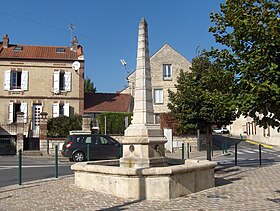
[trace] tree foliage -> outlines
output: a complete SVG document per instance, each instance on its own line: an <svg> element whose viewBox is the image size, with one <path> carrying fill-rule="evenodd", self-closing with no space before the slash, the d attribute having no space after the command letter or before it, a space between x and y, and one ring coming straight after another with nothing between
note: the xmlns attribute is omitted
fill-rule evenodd
<svg viewBox="0 0 280 211"><path fill-rule="evenodd" d="M65 116L61 116L59 117L49 119L47 125L48 133L46 134L50 137L67 137L65 136L69 135L69 131L74 130L81 130L82 128L82 116L78 115L76 115L69 117Z"/></svg>
<svg viewBox="0 0 280 211"><path fill-rule="evenodd" d="M87 77L84 81L84 92L87 93L95 93L96 91L96 87L94 87L94 83L92 82L90 78Z"/></svg>
<svg viewBox="0 0 280 211"><path fill-rule="evenodd" d="M280 125L280 31L280 4L278 0L227 0L225 4L221 4L221 11L218 13L213 12L211 15L211 20L214 24L209 31L212 32L217 42L225 46L223 50L212 49L211 55L219 61L223 66L225 70L235 74L236 86L238 94L237 98L239 103L238 109L241 114L252 117L258 125L266 127L269 125L279 127Z"/></svg>
<svg viewBox="0 0 280 211"><path fill-rule="evenodd" d="M191 127L193 129L194 125L201 129L209 128L213 125L226 125L235 119L235 115L236 105L232 99L234 99L233 94L231 91L233 79L233 75L226 73L217 63L212 63L208 57L202 55L193 59L191 72L185 72L181 71L176 84L177 92L169 91L170 102L168 106L173 114L179 121L179 127L181 132L188 133Z"/></svg>

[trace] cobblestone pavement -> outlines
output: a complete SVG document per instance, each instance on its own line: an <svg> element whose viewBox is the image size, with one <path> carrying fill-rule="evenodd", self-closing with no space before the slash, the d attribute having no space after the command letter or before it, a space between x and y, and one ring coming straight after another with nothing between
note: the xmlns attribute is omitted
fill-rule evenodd
<svg viewBox="0 0 280 211"><path fill-rule="evenodd" d="M259 167L257 166L238 167L232 166L220 166L216 168L215 176L216 178L216 187L183 197L168 201L129 200L120 198L114 196L81 189L74 186L74 176L35 182L28 184L23 184L19 189L17 185L1 188L0 191L0 210L8 211L53 210L132 210L200 210L198 211L210 210L280 210L280 163L275 165Z"/></svg>

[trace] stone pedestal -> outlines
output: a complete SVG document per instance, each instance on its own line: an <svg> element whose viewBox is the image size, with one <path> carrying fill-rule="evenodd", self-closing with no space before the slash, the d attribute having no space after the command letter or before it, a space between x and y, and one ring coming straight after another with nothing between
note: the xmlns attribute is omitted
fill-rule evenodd
<svg viewBox="0 0 280 211"><path fill-rule="evenodd" d="M47 132L47 117L48 113L46 112L41 112L40 115L40 126L39 124L40 129L39 136L40 138L39 142L40 146L40 152L44 155L45 155L49 154L48 149Z"/></svg>
<svg viewBox="0 0 280 211"><path fill-rule="evenodd" d="M17 115L17 142L16 146L17 152L18 154L18 150L21 149L23 150L24 138L23 132L24 126L24 113L22 112L18 112Z"/></svg>
<svg viewBox="0 0 280 211"><path fill-rule="evenodd" d="M83 115L82 120L82 131L86 132L91 133L91 117L88 115Z"/></svg>

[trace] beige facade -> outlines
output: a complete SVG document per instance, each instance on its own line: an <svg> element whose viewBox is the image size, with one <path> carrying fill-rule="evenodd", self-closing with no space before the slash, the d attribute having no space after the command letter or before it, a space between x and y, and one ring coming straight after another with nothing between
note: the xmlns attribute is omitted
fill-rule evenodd
<svg viewBox="0 0 280 211"><path fill-rule="evenodd" d="M0 121L2 128L6 126L16 124L16 113L20 111L24 113L24 118L25 128L29 129L24 131L24 135L38 137L39 133L39 114L44 111L48 113L48 118L56 117L63 115L68 116L76 114L82 114L84 109L84 58L81 46L76 45L74 50L69 47L34 46L16 45L12 45L4 46L4 39L0 46L0 81L2 85L0 89ZM75 60L79 67L74 70L73 65ZM20 46L21 50L15 50L16 46Z"/></svg>
<svg viewBox="0 0 280 211"><path fill-rule="evenodd" d="M158 50L155 54L150 57L151 79L152 88L153 106L155 117L155 123L159 123L159 114L169 112L167 105L169 103L168 90L176 91L175 86L177 78L181 69L184 71L190 71L191 63L185 58L166 43L162 48ZM135 78L135 71L128 78L128 87L121 93L130 93L134 98Z"/></svg>
<svg viewBox="0 0 280 211"><path fill-rule="evenodd" d="M236 136L241 136L250 140L256 141L262 143L274 145L276 146L280 146L280 133L276 132L278 128L273 128L270 126L266 129L262 127L257 126L256 124L251 117L247 117L241 116L241 117L235 120L231 126L230 124L230 131L231 135Z"/></svg>

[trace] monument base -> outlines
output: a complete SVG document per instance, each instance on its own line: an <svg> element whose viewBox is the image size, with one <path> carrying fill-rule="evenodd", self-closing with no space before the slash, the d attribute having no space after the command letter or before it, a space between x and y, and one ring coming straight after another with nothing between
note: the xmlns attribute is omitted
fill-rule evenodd
<svg viewBox="0 0 280 211"><path fill-rule="evenodd" d="M169 159L165 157L149 158L142 158L128 157L122 158L120 158L120 167L134 168L138 169L141 168L158 167L163 167L167 166L168 160Z"/></svg>
<svg viewBox="0 0 280 211"><path fill-rule="evenodd" d="M141 169L118 167L118 160L110 160L108 161L78 162L70 167L75 172L75 185L80 188L97 191L106 194L110 194L127 199L142 200L142 199L153 200L168 200L183 196L206 189L216 186L215 185L214 169L217 163L208 161L185 160L185 164L163 167L147 168Z"/></svg>

